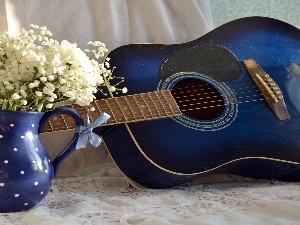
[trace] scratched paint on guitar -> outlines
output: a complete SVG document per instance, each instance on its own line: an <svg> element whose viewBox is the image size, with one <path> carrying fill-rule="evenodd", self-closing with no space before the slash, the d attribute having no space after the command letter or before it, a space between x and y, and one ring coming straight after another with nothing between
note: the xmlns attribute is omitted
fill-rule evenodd
<svg viewBox="0 0 300 225"><path fill-rule="evenodd" d="M116 67L115 72L116 76L125 76L125 85L128 89L130 94L140 93L162 89L172 89L186 80L202 83L207 83L221 97L221 102L225 103L222 110L215 118L207 119L200 119L195 115L184 113L180 119L174 118L123 125L115 127L103 134L104 141L112 157L124 174L134 181L142 185L153 188L163 188L170 187L183 182L199 174L208 172L233 161L249 158L257 158L283 161L294 163L300 163L300 109L299 74L296 67L300 64L300 31L296 28L283 22L269 18L259 17L249 17L230 22L191 42L176 45L144 44L127 45L116 49L109 54L111 65ZM257 89L241 61L252 57L276 82L281 89L291 119L283 121L278 120L268 105L257 93ZM210 67L191 72L191 66L180 64L179 55L190 49L209 45L212 49L211 55L217 55L213 46L220 46L225 49L224 54L231 57L230 62L235 65L235 74L231 77L225 73L221 62L209 60L205 62L205 57L201 57L201 63L207 63ZM198 58L191 54L189 60L199 64Z"/></svg>

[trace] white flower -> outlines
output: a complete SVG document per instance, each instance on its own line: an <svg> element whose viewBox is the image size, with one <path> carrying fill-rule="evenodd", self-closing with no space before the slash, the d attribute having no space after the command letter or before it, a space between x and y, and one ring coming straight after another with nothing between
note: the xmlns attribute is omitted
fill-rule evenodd
<svg viewBox="0 0 300 225"><path fill-rule="evenodd" d="M68 82L63 78L62 78L58 81L62 84L64 84Z"/></svg>
<svg viewBox="0 0 300 225"><path fill-rule="evenodd" d="M20 99L22 97L16 93L14 93L11 97L11 99L16 100Z"/></svg>
<svg viewBox="0 0 300 225"><path fill-rule="evenodd" d="M34 83L29 83L28 87L31 89L35 87Z"/></svg>
<svg viewBox="0 0 300 225"><path fill-rule="evenodd" d="M35 87L39 86L40 82L39 80L34 80L34 82L33 82L35 86Z"/></svg>
<svg viewBox="0 0 300 225"><path fill-rule="evenodd" d="M52 81L56 78L51 74L47 77L49 81Z"/></svg>
<svg viewBox="0 0 300 225"><path fill-rule="evenodd" d="M41 77L40 80L41 82L45 83L47 80L47 78L45 77Z"/></svg>
<svg viewBox="0 0 300 225"><path fill-rule="evenodd" d="M49 103L48 104L47 103L45 107L49 109L53 107L53 104Z"/></svg>
<svg viewBox="0 0 300 225"><path fill-rule="evenodd" d="M46 87L43 88L43 93L47 95L50 95L51 96L53 92L48 88Z"/></svg>
<svg viewBox="0 0 300 225"><path fill-rule="evenodd" d="M45 83L45 84L48 89L48 90L53 91L55 90L55 88L53 84L48 82L49 83Z"/></svg>
<svg viewBox="0 0 300 225"><path fill-rule="evenodd" d="M27 105L27 100L25 99L23 99L19 102L23 105Z"/></svg>
<svg viewBox="0 0 300 225"><path fill-rule="evenodd" d="M8 84L6 87L7 90L14 90L14 85L12 84Z"/></svg>
<svg viewBox="0 0 300 225"><path fill-rule="evenodd" d="M107 87L111 93L122 89L122 93L126 93L128 89L124 88L121 89L116 86L123 82L123 78L116 78L121 80L116 85L112 85L111 81L116 79L113 75L113 69L110 69L109 58L104 59L104 61L99 63L98 59L104 55L108 51L105 44L98 41L88 42L89 49L80 50L76 43L71 43L66 40L59 42L50 38L52 34L45 26L31 25L29 30L21 29L21 35L16 37L11 36L7 32L0 36L0 105L1 109L36 111L48 111L54 109L55 103L68 100L73 100L77 103L84 106L89 105L95 98L94 93L99 91L105 94L101 87Z"/></svg>
<svg viewBox="0 0 300 225"><path fill-rule="evenodd" d="M43 95L43 93L39 91L36 91L35 94L37 97L42 97Z"/></svg>
<svg viewBox="0 0 300 225"><path fill-rule="evenodd" d="M116 89L114 86L110 86L109 89L112 93L113 92L117 90Z"/></svg>
<svg viewBox="0 0 300 225"><path fill-rule="evenodd" d="M46 99L50 102L54 102L54 97L50 96L52 97L49 97Z"/></svg>
<svg viewBox="0 0 300 225"><path fill-rule="evenodd" d="M24 99L25 98L28 96L25 90L20 90L20 93Z"/></svg>

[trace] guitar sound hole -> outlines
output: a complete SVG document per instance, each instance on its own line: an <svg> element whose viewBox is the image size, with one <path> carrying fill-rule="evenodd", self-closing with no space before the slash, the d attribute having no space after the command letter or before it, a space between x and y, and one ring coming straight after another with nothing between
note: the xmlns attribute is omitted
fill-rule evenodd
<svg viewBox="0 0 300 225"><path fill-rule="evenodd" d="M199 79L195 79L189 78L191 79L184 79L176 83L173 88L171 92L182 113L183 113L190 117L201 120L211 120L216 118L220 116L223 112L225 108L223 96L220 93L215 87L210 84Z"/></svg>

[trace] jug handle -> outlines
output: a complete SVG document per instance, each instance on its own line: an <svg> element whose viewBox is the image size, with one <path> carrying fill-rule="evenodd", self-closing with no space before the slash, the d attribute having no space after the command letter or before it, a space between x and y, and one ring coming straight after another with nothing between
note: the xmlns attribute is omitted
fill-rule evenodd
<svg viewBox="0 0 300 225"><path fill-rule="evenodd" d="M64 107L59 107L52 111L50 111L45 113L41 119L39 124L39 128L38 132L41 133L43 130L48 121L55 116L60 114L64 114L69 116L72 117L75 122L76 126L77 127L84 126L84 122L81 116L74 110L70 108ZM56 177L57 171L61 164L76 148L76 146L80 133L76 132L76 130L75 129L75 133L72 139L68 145L63 149L59 155L54 158L52 162L54 169L54 177Z"/></svg>

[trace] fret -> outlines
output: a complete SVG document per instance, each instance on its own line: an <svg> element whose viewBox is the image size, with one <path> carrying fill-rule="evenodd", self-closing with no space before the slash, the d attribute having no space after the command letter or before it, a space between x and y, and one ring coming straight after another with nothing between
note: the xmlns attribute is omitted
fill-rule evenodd
<svg viewBox="0 0 300 225"><path fill-rule="evenodd" d="M82 108L84 112L83 114L79 114L83 117L84 121L88 121L89 118L90 122L92 122L92 120L89 113L88 109L86 107L82 107Z"/></svg>
<svg viewBox="0 0 300 225"><path fill-rule="evenodd" d="M63 114L60 115L64 124L66 128L67 130L68 128L68 123L67 125L66 120Z"/></svg>
<svg viewBox="0 0 300 225"><path fill-rule="evenodd" d="M110 105L111 104L109 104L107 99L104 100L109 109L110 113L112 116L115 122L119 122L118 121L116 117L115 114Z"/></svg>
<svg viewBox="0 0 300 225"><path fill-rule="evenodd" d="M76 108L75 110L74 105L69 105L70 108L76 111Z"/></svg>
<svg viewBox="0 0 300 225"><path fill-rule="evenodd" d="M54 121L55 121L57 125L57 129L55 130L66 130L75 128L75 126L76 126L74 121L73 121L72 117L71 117L68 115L61 114L60 116L59 114L60 118L58 118L56 117ZM61 127L58 127L59 126Z"/></svg>
<svg viewBox="0 0 300 225"><path fill-rule="evenodd" d="M135 95L133 95L132 98L137 106L139 110L140 114L141 112L141 116L143 119L147 119L146 118L142 109L142 107L138 102Z"/></svg>
<svg viewBox="0 0 300 225"><path fill-rule="evenodd" d="M86 114L85 116L83 112L80 112L85 108L83 107L75 107L78 105L70 105L66 106L78 112L84 121L86 121ZM70 121L69 123L69 127L75 128L76 124L75 126L75 123L71 117L69 117Z"/></svg>
<svg viewBox="0 0 300 225"><path fill-rule="evenodd" d="M89 108L80 106L76 104L66 105L63 107L68 107L78 112L84 121L87 121L87 115L92 123L94 121L100 116L101 113L105 112L111 116L107 122L101 126L132 122L136 122L141 121L181 115L181 112L169 90L162 90L162 91L124 96L125 97L119 97L97 100L93 101L89 107L93 107L97 110L87 112ZM44 131L50 132L62 130L75 129L76 125L73 119L67 115L60 115L51 119L45 126Z"/></svg>
<svg viewBox="0 0 300 225"><path fill-rule="evenodd" d="M152 96L150 95L153 93L147 93L147 95L148 95L151 102L154 108L156 113L157 113L159 117L162 116L157 106L157 105L154 100Z"/></svg>
<svg viewBox="0 0 300 225"><path fill-rule="evenodd" d="M171 115L174 115L176 113L173 111L173 107L172 109L171 104L169 104L167 97L165 94L166 93L162 91L161 94L163 97L166 103L165 106L166 104L171 112Z"/></svg>
<svg viewBox="0 0 300 225"><path fill-rule="evenodd" d="M104 99L100 99L102 100L96 100L91 103L92 106L98 110L92 111L90 111L89 114L93 121L94 121L98 118L101 113L105 112L111 115L111 116L106 123L117 123L113 117L111 112L113 108L112 106L111 109L109 103L107 103ZM105 125L104 123L103 125Z"/></svg>
<svg viewBox="0 0 300 225"><path fill-rule="evenodd" d="M170 115L174 115L180 113L180 111L176 103L175 102L175 106L174 104L173 97L170 92L162 91L160 93L165 101L164 106L167 106L170 111Z"/></svg>
<svg viewBox="0 0 300 225"><path fill-rule="evenodd" d="M161 100L159 95L157 94L160 93L156 91L155 93L154 91L156 98L157 98L159 103L160 103L160 105L164 111L165 115L169 115L165 107L165 103L164 105L163 102Z"/></svg>
<svg viewBox="0 0 300 225"><path fill-rule="evenodd" d="M125 113L122 108L122 107L119 102L118 99L119 98L113 98L117 105L123 117L123 120L127 122L128 122L128 118L127 118Z"/></svg>
<svg viewBox="0 0 300 225"><path fill-rule="evenodd" d="M49 119L48 124L49 126L51 131L54 131L51 121Z"/></svg>
<svg viewBox="0 0 300 225"><path fill-rule="evenodd" d="M91 112L92 112L88 107L84 107L86 110L87 117L88 117L90 122L93 123L94 121L93 117L91 116Z"/></svg>
<svg viewBox="0 0 300 225"><path fill-rule="evenodd" d="M146 103L144 102L146 101L143 96L142 94L140 95L134 95L135 100L138 102L139 102L138 105L139 109L142 113L143 119L147 119L152 118L154 117L150 109L151 108L148 108Z"/></svg>
<svg viewBox="0 0 300 225"><path fill-rule="evenodd" d="M99 116L102 112L100 108L99 108L98 104L96 104L95 100L93 103L92 101L92 105L98 110Z"/></svg>
<svg viewBox="0 0 300 225"><path fill-rule="evenodd" d="M93 119L93 121L97 119L97 118L102 112L97 103L95 102L97 101L95 101L91 103L92 107L94 107L97 111L98 112L94 111L91 111L90 114L91 118L92 117L96 119Z"/></svg>
<svg viewBox="0 0 300 225"><path fill-rule="evenodd" d="M176 102L175 102L173 97L170 91L166 90L162 91L161 92L162 95L166 101L166 105L170 108L171 112L171 115L177 115L181 114L181 112Z"/></svg>
<svg viewBox="0 0 300 225"><path fill-rule="evenodd" d="M65 119L64 119L63 115L59 115L54 117L50 120L48 122L45 126L44 130L49 132L52 131L67 130L74 127L67 126L69 125L67 124L71 124Z"/></svg>
<svg viewBox="0 0 300 225"><path fill-rule="evenodd" d="M148 96L147 94L141 94L141 95L143 102L145 105L148 111L152 118L154 118L154 116L147 102L144 97L145 95Z"/></svg>
<svg viewBox="0 0 300 225"><path fill-rule="evenodd" d="M137 119L138 118L136 114L132 108L130 103L129 102L128 98L125 96L124 97L124 101L126 105L125 107L124 105L124 109L129 109L130 112L128 112L132 115L132 119Z"/></svg>

